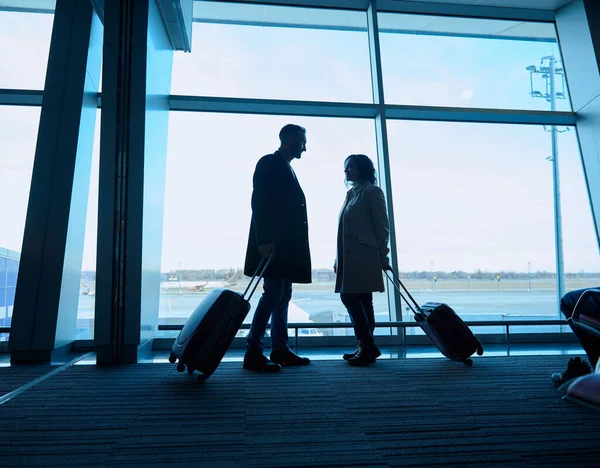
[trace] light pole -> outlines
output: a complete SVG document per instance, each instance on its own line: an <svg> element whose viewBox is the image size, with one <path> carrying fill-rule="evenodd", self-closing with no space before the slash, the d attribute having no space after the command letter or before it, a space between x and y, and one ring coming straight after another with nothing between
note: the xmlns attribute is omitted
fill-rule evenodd
<svg viewBox="0 0 600 468"><path fill-rule="evenodd" d="M434 280L433 267L433 261L430 262L431 268L431 274L432 288L432 292L436 291L435 290Z"/></svg>
<svg viewBox="0 0 600 468"><path fill-rule="evenodd" d="M182 263L183 262L179 261L179 295L182 295L181 283L182 273Z"/></svg>
<svg viewBox="0 0 600 468"><path fill-rule="evenodd" d="M549 102L551 111L556 111L556 99L566 99L565 88L565 81L564 68L556 66L559 61L552 55L542 57L539 68L532 64L526 68L530 73L530 82L531 96L535 98L542 98ZM552 155L547 159L552 162L553 176L554 206L555 247L556 259L557 291L558 298L557 303L557 315L561 317L560 309L558 305L564 293L564 266L563 257L562 224L558 160L557 137L558 130L553 124L548 131L544 125L544 130L551 132L551 137ZM534 89L533 78L534 74L540 75L545 82L545 92L543 93ZM556 91L556 76L560 76L560 90Z"/></svg>

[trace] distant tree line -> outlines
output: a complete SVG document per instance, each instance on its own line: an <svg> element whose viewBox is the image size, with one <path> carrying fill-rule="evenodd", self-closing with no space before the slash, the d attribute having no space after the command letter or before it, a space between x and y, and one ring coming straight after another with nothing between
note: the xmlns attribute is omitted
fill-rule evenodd
<svg viewBox="0 0 600 468"><path fill-rule="evenodd" d="M467 272L458 270L450 272L440 271L422 271L402 272L399 274L400 278L415 280L421 279L426 280L431 280L433 275L438 280L497 280L499 276L502 279L518 280L535 279L556 279L556 273L544 270L532 272L498 271L484 271L479 269L474 272ZM575 273L569 272L565 273L565 277L571 279L596 278L600 276L599 272L582 272Z"/></svg>
<svg viewBox="0 0 600 468"><path fill-rule="evenodd" d="M418 280L431 280L433 275L438 280L496 280L499 275L501 279L551 279L556 279L556 274L545 270L533 272L529 275L527 272L503 271L489 271L477 270L474 272L457 271L452 272L438 271L420 271L400 272L399 276L403 279ZM235 276L242 276L243 270L230 268L232 269L222 269L216 270L212 269L194 270L173 270L163 275L165 281L169 277L177 277L181 274L181 281L194 281L203 280L207 281L216 280L227 280ZM332 269L313 269L312 273L313 281L334 281L336 276ZM565 273L566 278L589 278L600 277L600 272L580 272L576 273Z"/></svg>
<svg viewBox="0 0 600 468"><path fill-rule="evenodd" d="M180 270L172 270L161 275L161 281L165 281L172 277L182 281L215 281L228 280L235 276L243 276L243 269L238 269L230 268L228 269L208 269L194 270L190 269Z"/></svg>
<svg viewBox="0 0 600 468"><path fill-rule="evenodd" d="M421 271L399 272L400 278L410 280L431 280L434 275L438 281L449 280L496 280L499 275L501 279L513 280L540 279L555 279L557 274L543 270L531 272L530 276L527 272L503 271L488 271L478 270L471 272L457 270L452 272L438 271ZM234 277L243 277L243 269L230 268L228 269L199 269L173 270L161 274L161 281L166 281L170 278L175 278L182 281L227 281ZM334 281L336 276L332 269L313 269L313 281ZM596 278L600 276L600 272L581 272L565 272L565 278L574 279ZM89 280L94 280L96 275L95 271L82 271L82 279Z"/></svg>

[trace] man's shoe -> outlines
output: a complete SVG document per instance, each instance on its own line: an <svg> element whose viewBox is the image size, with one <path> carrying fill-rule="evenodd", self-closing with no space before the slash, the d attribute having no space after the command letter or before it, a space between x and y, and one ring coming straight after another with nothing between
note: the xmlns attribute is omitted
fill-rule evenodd
<svg viewBox="0 0 600 468"><path fill-rule="evenodd" d="M277 372L281 370L281 366L278 364L270 361L262 352L258 351L250 351L250 350L246 352L243 363L243 368L257 372Z"/></svg>
<svg viewBox="0 0 600 468"><path fill-rule="evenodd" d="M283 349L281 350L273 350L270 355L270 359L274 362L283 366L304 366L310 364L310 358L301 357L289 349Z"/></svg>
<svg viewBox="0 0 600 468"><path fill-rule="evenodd" d="M359 339L357 342L357 346L356 350L351 353L344 353L342 357L344 359L343 360L347 361L355 357L359 352L362 346L362 343Z"/></svg>
<svg viewBox="0 0 600 468"><path fill-rule="evenodd" d="M567 368L565 372L561 373L556 373L552 374L551 379L554 385L558 387L563 384L572 379L585 375L590 374L592 370L588 363L584 361L579 357L576 357L569 360Z"/></svg>

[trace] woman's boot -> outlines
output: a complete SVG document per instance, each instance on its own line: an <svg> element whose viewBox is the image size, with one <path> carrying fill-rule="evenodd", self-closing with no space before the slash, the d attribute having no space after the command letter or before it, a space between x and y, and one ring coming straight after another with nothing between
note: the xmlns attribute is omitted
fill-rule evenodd
<svg viewBox="0 0 600 468"><path fill-rule="evenodd" d="M362 342L361 340L357 340L357 346L356 350L351 353L347 353L343 354L343 359L347 361L355 357L358 353L362 346Z"/></svg>
<svg viewBox="0 0 600 468"><path fill-rule="evenodd" d="M380 351L372 339L368 341L366 340L362 341L362 345L354 357L349 359L348 363L353 366L360 366L358 367L366 366L370 364L375 363L377 357L381 355Z"/></svg>

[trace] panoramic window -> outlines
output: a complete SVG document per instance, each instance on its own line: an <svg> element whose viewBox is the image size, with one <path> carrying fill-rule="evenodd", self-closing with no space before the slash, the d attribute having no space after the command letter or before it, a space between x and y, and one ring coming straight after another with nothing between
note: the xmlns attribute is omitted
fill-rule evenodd
<svg viewBox="0 0 600 468"><path fill-rule="evenodd" d="M399 269L420 304L429 300L449 302L466 320L558 319L556 224L561 219L565 290L594 285L600 261L574 127L556 129L557 143L553 148L549 126L387 120ZM364 152L376 159L375 128L372 120L170 112L160 312L160 323L182 323L208 289L216 285L242 289L248 281L241 273L248 233L252 171L259 156L276 150L278 128L292 121L308 127L308 153L294 165L308 199L314 283L295 288L289 321L348 321L347 313L333 290L332 266L337 215L345 192L341 170L337 179L335 166L350 152ZM192 54L175 53L172 94L201 96L372 103L366 12L203 1L195 3ZM385 104L522 110L571 111L571 106L554 23L378 13ZM378 321L390 319L386 294L374 295ZM300 335L352 335L352 329L324 330L302 330ZM558 331L558 327L522 327L510 330L519 333ZM553 179L553 157L559 158L559 186ZM476 333L505 333L502 327L488 327ZM402 320L413 320L407 310L402 310ZM417 328L409 328L408 334L421 333ZM555 201L561 201L557 219ZM251 301L256 305L261 289ZM319 160L318 170L309 161Z"/></svg>
<svg viewBox="0 0 600 468"><path fill-rule="evenodd" d="M195 2L191 54L176 52L174 58L171 94L232 97L354 102L372 102L370 64L365 12L211 2Z"/></svg>
<svg viewBox="0 0 600 468"><path fill-rule="evenodd" d="M554 233L554 196L551 157L551 135L541 126L504 125L400 121L389 121L390 155L400 270L420 303L430 300L448 302L467 320L546 319L558 318L556 290L556 253ZM593 231L590 220L589 203L585 204L585 191L577 145L570 132L558 136L564 173L561 180L562 192L574 195L562 197L563 231L568 242L563 243L568 287L593 283L581 276L580 271L598 270L598 253L593 251ZM404 318L411 320L413 316L404 310Z"/></svg>
<svg viewBox="0 0 600 468"><path fill-rule="evenodd" d="M292 163L307 199L313 274L313 284L295 285L289 315L289 322L314 322L317 329L319 322L348 322L349 318L334 289L334 274L332 269L336 253L337 218L345 197L343 162L349 154L360 152L375 157L375 126L372 120L170 112L167 166L160 305L160 323L183 323L209 289L225 286L242 292L249 280L242 274L249 231L251 213L250 202L253 172L259 158L276 150L279 145L278 132L286 123L296 123L307 128L307 150L300 159ZM390 320L386 294L375 294L376 311L380 320ZM352 333L350 329L304 331L307 336ZM250 302L255 306L262 290L260 286ZM254 306L246 321L251 322Z"/></svg>
<svg viewBox="0 0 600 468"><path fill-rule="evenodd" d="M0 88L32 89L43 90L44 86L47 66L54 15L48 14L8 11L0 11Z"/></svg>
<svg viewBox="0 0 600 468"><path fill-rule="evenodd" d="M380 13L379 21L385 100L389 104L536 110L571 110L554 24L464 18Z"/></svg>

